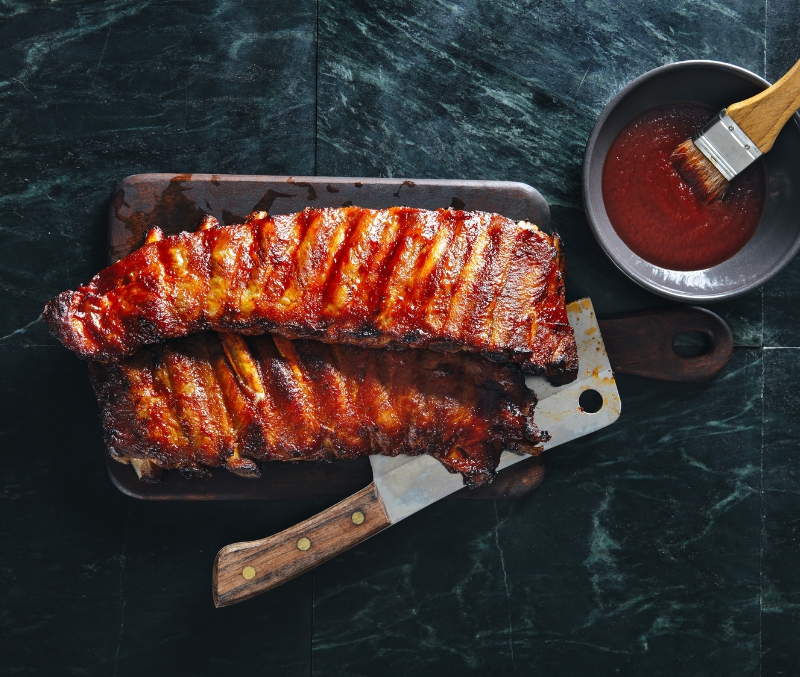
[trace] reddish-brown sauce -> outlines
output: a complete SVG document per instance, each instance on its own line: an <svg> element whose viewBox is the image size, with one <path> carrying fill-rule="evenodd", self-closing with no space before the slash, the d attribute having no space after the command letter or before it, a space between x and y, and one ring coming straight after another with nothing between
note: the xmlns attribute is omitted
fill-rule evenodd
<svg viewBox="0 0 800 677"><path fill-rule="evenodd" d="M605 207L611 223L620 237L632 251L650 263L672 270L699 270L719 264L736 254L749 240L756 230L763 214L766 189L766 177L763 163L759 160L732 181L723 198L709 205L702 204L683 181L672 166L670 156L675 148L699 129L717 111L705 105L685 103L651 109L627 125L613 142L604 164L602 186Z"/></svg>

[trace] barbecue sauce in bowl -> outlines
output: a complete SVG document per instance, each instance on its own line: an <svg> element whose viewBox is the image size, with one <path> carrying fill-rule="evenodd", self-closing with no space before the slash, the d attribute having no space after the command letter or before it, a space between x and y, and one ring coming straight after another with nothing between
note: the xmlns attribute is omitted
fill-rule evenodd
<svg viewBox="0 0 800 677"><path fill-rule="evenodd" d="M674 149L698 130L717 111L703 104L683 103L653 108L632 121L618 135L610 147L603 167L602 190L606 213L616 233L633 252L650 263L669 270L688 271L710 268L730 258L743 248L756 231L763 215L766 191L766 170L760 159L733 180L722 199L707 205L701 203L672 167L670 157Z"/></svg>

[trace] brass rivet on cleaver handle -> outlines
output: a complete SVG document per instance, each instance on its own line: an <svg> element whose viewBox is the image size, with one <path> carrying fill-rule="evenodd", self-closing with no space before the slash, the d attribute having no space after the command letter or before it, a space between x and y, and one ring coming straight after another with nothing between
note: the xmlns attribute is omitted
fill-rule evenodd
<svg viewBox="0 0 800 677"><path fill-rule="evenodd" d="M373 483L341 502L301 523L260 541L238 543L227 546L219 552L214 564L212 589L215 606L221 607L245 600L284 583L390 526L391 522ZM247 567L253 569L253 576L250 580L243 574Z"/></svg>

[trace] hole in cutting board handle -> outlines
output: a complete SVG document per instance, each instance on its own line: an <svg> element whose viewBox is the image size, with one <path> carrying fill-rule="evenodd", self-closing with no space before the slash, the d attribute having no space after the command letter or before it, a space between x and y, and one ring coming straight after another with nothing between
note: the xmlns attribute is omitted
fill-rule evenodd
<svg viewBox="0 0 800 677"><path fill-rule="evenodd" d="M591 389L587 389L582 392L579 398L579 406L584 413L593 414L597 413L603 407L603 397L598 391Z"/></svg>
<svg viewBox="0 0 800 677"><path fill-rule="evenodd" d="M715 345L713 336L709 332L701 331L688 331L677 334L673 340L673 349L676 355L685 358L697 358L711 353Z"/></svg>

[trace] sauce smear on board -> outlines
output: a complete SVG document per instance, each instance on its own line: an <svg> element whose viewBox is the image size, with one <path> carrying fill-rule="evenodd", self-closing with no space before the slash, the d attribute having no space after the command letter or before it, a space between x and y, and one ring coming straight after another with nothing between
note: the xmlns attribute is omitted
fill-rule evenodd
<svg viewBox="0 0 800 677"><path fill-rule="evenodd" d="M764 211L766 188L766 172L762 161L758 160L733 180L722 199L707 205L701 203L672 167L670 157L674 149L698 130L717 111L703 104L683 103L650 109L627 125L612 143L603 167L602 192L608 217L618 235L633 252L648 262L667 269L685 271L709 268L730 258L745 245L756 231Z"/></svg>

